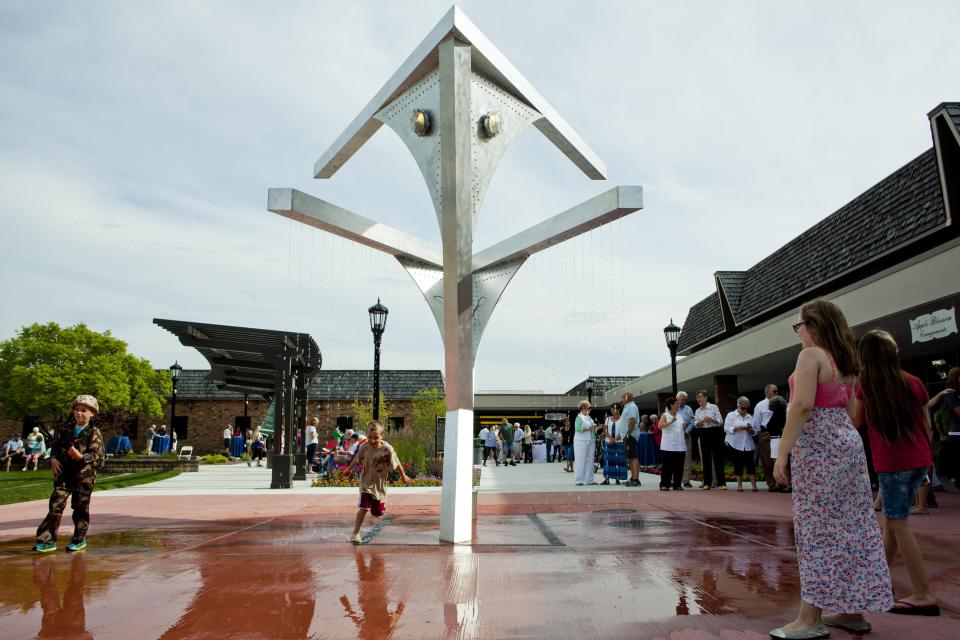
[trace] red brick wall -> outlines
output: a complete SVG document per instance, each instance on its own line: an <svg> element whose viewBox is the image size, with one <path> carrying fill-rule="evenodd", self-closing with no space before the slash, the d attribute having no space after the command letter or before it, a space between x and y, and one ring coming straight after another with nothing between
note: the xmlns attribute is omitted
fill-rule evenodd
<svg viewBox="0 0 960 640"><path fill-rule="evenodd" d="M223 431L226 426L233 426L235 417L243 416L243 400L189 399L178 397L177 416L188 416L188 437L178 441L178 446L193 445L195 455L218 452L223 450ZM339 401L309 401L308 406L308 417L319 417L320 423L319 434L322 442L326 441L338 416L353 417L351 399ZM170 426L170 412L168 403L164 419L158 420L141 416L135 449L139 451L146 448L146 432L151 424ZM248 412L253 427L265 419L269 404L265 400L249 399ZM404 417L404 425L410 425L413 421L411 401L391 401L390 406L391 415Z"/></svg>

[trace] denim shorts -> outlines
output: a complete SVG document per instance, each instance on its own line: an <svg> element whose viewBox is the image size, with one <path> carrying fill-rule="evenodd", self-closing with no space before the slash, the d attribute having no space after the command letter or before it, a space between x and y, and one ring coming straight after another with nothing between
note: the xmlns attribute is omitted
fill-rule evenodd
<svg viewBox="0 0 960 640"><path fill-rule="evenodd" d="M910 510L914 504L920 484L928 471L927 466L898 472L878 472L879 490L882 501L884 516L890 519L906 519L909 515Z"/></svg>

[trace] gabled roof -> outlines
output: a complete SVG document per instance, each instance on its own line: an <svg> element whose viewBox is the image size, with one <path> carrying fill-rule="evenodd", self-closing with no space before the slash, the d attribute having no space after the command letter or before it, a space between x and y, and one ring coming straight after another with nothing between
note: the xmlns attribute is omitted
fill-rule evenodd
<svg viewBox="0 0 960 640"><path fill-rule="evenodd" d="M806 299L838 289L883 269L917 247L952 238L958 231L946 203L960 205L960 103L943 103L930 113L935 147L923 153L744 272L719 271L715 273L717 293L691 307L680 337L679 351L685 354L797 305Z"/></svg>
<svg viewBox="0 0 960 640"><path fill-rule="evenodd" d="M855 269L861 269L890 251L943 226L946 222L935 155L931 148L748 270L741 295L738 321L743 322L755 317L785 301L797 299L809 291Z"/></svg>
<svg viewBox="0 0 960 640"><path fill-rule="evenodd" d="M718 294L714 292L693 306L688 313L678 343L678 350L681 354L690 348L722 334L724 330L724 326Z"/></svg>
<svg viewBox="0 0 960 640"><path fill-rule="evenodd" d="M599 397L611 390L627 384L636 380L639 376L590 376L593 380L593 397ZM575 396L579 395L586 397L587 393L586 388L586 378L562 395Z"/></svg>
<svg viewBox="0 0 960 640"><path fill-rule="evenodd" d="M720 300L725 326L729 331L739 319L738 312L743 285L747 272L739 271L719 271L714 274L717 286L717 290Z"/></svg>
<svg viewBox="0 0 960 640"><path fill-rule="evenodd" d="M372 395L373 370L319 370L308 385L308 399L312 401L333 400L350 401L355 398L366 399ZM439 370L381 370L380 387L386 400L409 400L420 390L438 389L442 391L444 387L443 377ZM177 394L179 399L241 399L244 393L222 389L217 382L209 378L210 371L199 369L183 369L178 382Z"/></svg>
<svg viewBox="0 0 960 640"><path fill-rule="evenodd" d="M419 80L439 66L438 50L441 43L452 37L471 46L471 60L473 69L538 112L542 116L533 123L549 140L591 179L605 179L606 165L526 79L486 37L463 12L459 7L453 6L334 143L314 165L315 178L330 178L380 127L382 122L373 116Z"/></svg>

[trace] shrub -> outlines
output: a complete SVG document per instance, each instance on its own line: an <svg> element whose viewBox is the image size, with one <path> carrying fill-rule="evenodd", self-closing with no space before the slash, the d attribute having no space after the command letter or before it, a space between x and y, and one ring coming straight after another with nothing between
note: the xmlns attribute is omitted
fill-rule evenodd
<svg viewBox="0 0 960 640"><path fill-rule="evenodd" d="M201 457L201 462L208 464L223 464L232 462L232 459L222 454L216 453L218 454L208 454Z"/></svg>
<svg viewBox="0 0 960 640"><path fill-rule="evenodd" d="M414 474L425 467L426 457L423 444L412 434L407 433L406 428L392 437L389 442L394 448L398 457L402 463L409 464L412 469Z"/></svg>

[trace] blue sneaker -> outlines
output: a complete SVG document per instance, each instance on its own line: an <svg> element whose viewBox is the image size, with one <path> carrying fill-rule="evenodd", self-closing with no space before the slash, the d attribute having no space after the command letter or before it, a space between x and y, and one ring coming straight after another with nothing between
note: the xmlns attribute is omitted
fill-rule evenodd
<svg viewBox="0 0 960 640"><path fill-rule="evenodd" d="M32 550L36 552L43 553L47 553L51 552L56 551L57 547L56 542L39 542L35 544Z"/></svg>
<svg viewBox="0 0 960 640"><path fill-rule="evenodd" d="M78 542L72 542L66 546L66 552L74 552L81 551L86 549L87 545L85 541Z"/></svg>

